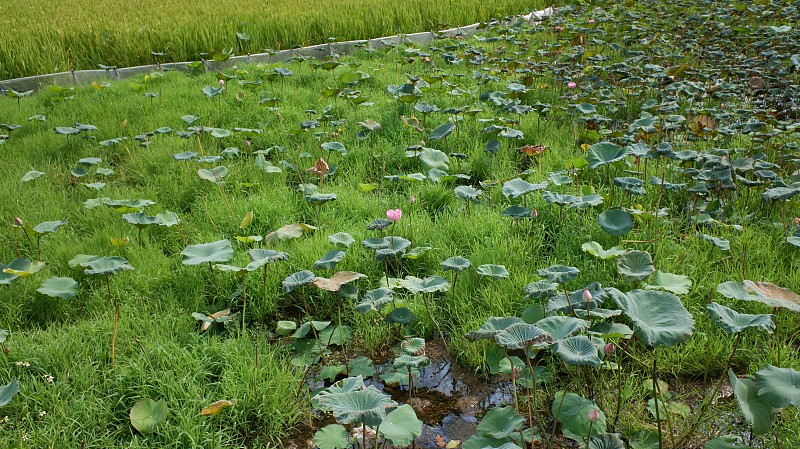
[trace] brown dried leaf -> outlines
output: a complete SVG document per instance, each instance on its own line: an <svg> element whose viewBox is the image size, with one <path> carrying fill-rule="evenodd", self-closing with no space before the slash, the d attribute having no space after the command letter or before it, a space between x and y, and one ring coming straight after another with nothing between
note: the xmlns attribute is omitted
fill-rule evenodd
<svg viewBox="0 0 800 449"><path fill-rule="evenodd" d="M343 272L338 272L331 276L331 278L315 277L314 283L317 287L323 290L334 292L338 291L341 287L341 286L362 278L367 277L364 274L350 271L341 271Z"/></svg>
<svg viewBox="0 0 800 449"><path fill-rule="evenodd" d="M749 292L753 292L773 301L786 303L787 304L782 306L796 311L800 310L800 296L791 290L784 288L768 282L756 282L745 280L743 284L744 289Z"/></svg>
<svg viewBox="0 0 800 449"><path fill-rule="evenodd" d="M208 316L215 321L217 318L221 318L230 315L232 309L228 308L217 312ZM212 323L207 322L203 322L202 326L201 327L201 331L205 331L210 328L210 327Z"/></svg>
<svg viewBox="0 0 800 449"><path fill-rule="evenodd" d="M201 416L218 415L226 408L234 406L238 402L234 399L232 400L219 400L214 402L208 406L203 408L200 414Z"/></svg>

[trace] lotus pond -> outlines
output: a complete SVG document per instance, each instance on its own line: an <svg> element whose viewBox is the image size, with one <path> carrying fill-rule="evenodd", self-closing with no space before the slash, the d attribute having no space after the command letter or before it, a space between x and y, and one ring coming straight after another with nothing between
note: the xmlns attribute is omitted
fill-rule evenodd
<svg viewBox="0 0 800 449"><path fill-rule="evenodd" d="M194 73L164 72L77 88L50 86L37 93L10 92L0 101L2 169L0 215L0 447L260 448L277 447L335 449L378 447L495 448L790 448L800 446L800 331L800 206L800 146L798 140L799 9L793 3L641 2L569 6L541 23L489 24L475 39L442 36L426 47L403 43L322 61L310 59Z"/></svg>

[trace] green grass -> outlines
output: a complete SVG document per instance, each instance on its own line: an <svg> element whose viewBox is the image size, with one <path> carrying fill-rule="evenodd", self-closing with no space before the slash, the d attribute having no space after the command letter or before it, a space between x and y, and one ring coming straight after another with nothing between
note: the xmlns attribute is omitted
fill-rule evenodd
<svg viewBox="0 0 800 449"><path fill-rule="evenodd" d="M401 121L416 112L385 93L387 85L406 82L405 72L417 76L447 70L449 82L473 94L505 90L518 75L503 72L505 61L488 62L501 81L478 84L470 64L445 65L441 51L463 52L467 45L485 49L488 55L534 54L537 49L572 48L569 39L558 40L549 25L531 34L521 30L516 37L528 45L491 42L436 40L432 64L398 63L404 47L342 58L359 66L324 72L296 62L284 64L295 76L249 88L229 79L221 96L207 100L200 89L218 83L215 74L188 75L174 72L132 80L160 97L151 99L130 82L115 82L103 89L81 88L69 93L50 88L22 100L0 99L2 121L23 124L3 144L3 179L0 183L0 261L6 263L16 256L39 260L36 248L12 222L15 216L30 224L65 219L69 224L40 240L45 269L0 290L0 328L11 330L10 354L0 357L0 385L19 378L22 391L0 414L10 419L0 427L0 447L281 447L308 411L301 370L291 364L292 350L272 334L278 320L330 320L350 325L355 335L345 352L369 354L396 345L402 332L373 316L352 313L352 302L312 288L289 294L281 292L281 281L290 274L308 268L332 247L326 237L346 231L357 240L335 270L363 272L368 278L357 283L361 292L380 286L385 268L359 242L378 235L365 226L391 208L404 210L394 231L416 245L434 248L423 258L391 264L391 277L445 275L438 263L457 254L479 264L505 264L510 278L478 281L464 272L453 289L432 299L433 311L457 360L482 372L488 342L470 342L463 337L491 316L519 316L532 302L524 297L523 286L538 279L535 271L558 263L579 268L582 274L566 286L573 291L596 281L626 291L637 287L617 276L615 260L601 261L580 250L583 242L650 251L659 270L690 276L694 286L681 300L697 321L693 337L677 347L652 349L635 340L621 361L625 370L622 430L655 429L644 407L644 387L654 357L679 398L692 394L690 382L719 378L734 342L709 319L704 307L713 299L745 313L776 313L776 335L746 334L732 363L737 374L753 373L767 364L798 368L797 314L752 303L728 301L715 292L717 284L730 280L765 280L800 292L800 266L796 249L785 242L781 209L741 195L732 202L743 231L727 227L694 227L686 211L692 200L685 192L670 193L661 201L655 188L633 202L646 210L669 206L675 214L650 228L639 220L625 242L604 233L597 223L598 212L613 206L605 170L582 170L576 183L548 188L569 195L584 187L603 194L606 202L596 209L560 211L533 193L527 201L540 212L537 219L516 224L499 214L510 202L500 191L501 182L522 174L529 182L540 182L586 151L580 146L602 138L583 129L568 104L596 100L565 91L562 80L543 75L521 99L525 105L546 102L567 108L539 118L532 112L517 126L527 138L513 145L504 140L496 157L482 151L489 137L479 132L489 124L465 117L458 132L439 142L428 140L430 130L448 120L442 113L427 117L428 131L419 134ZM272 247L290 253L290 260L269 266L264 289L259 271L247 277L247 334L240 337L200 334L191 312L210 313L225 307L242 309L238 277L202 266L184 267L179 256L185 246L227 238L235 242L234 266L247 264L246 246L234 240L237 235L265 235L291 222L318 225L316 232ZM423 142L446 153L466 153L457 171L472 176L466 183L486 192L480 204L468 205L453 194L454 183L390 181L383 176L418 172L418 162L405 156L406 147ZM114 276L109 283L121 311L114 366L110 365L114 314L104 284L67 265L76 254L119 255L136 269ZM82 203L97 197L155 200L147 214L173 210L182 218L181 229L152 227L141 232L120 220L120 212L104 206L88 209ZM321 207L321 222L296 185L316 181L306 170L321 154L320 141L339 141L347 147L347 155L323 154L338 170L321 184L320 192L337 194L339 199ZM214 166L190 162L190 175L171 155L185 151L218 154L227 147L239 147L243 156L217 162L230 170L224 187L231 211L217 186L198 178L195 170ZM165 398L169 408L167 423L154 435L144 437L131 428L127 413L139 397ZM607 414L616 406L613 374L602 370L578 369L571 389L593 397ZM205 135L183 139L172 133L150 136L146 147L133 138L165 126L183 131L185 114L201 117L195 125L219 128L257 128L265 131L248 139L242 132L220 139ZM321 90L337 85L340 74L354 69L371 75L356 87L375 105L357 107L343 99L322 99ZM427 91L421 100L441 107L479 106L486 109L478 118L510 115L468 96L448 95L452 87ZM694 139L684 130L669 137L676 148L703 151L713 147L748 147L750 138L739 134L710 142ZM49 276L72 276L82 284L79 294L69 302L44 296L35 291ZM321 126L319 140L310 133L290 136L300 122L317 116L331 103L331 115L346 121L335 127ZM601 108L621 130L639 115L639 106L657 93L646 89L617 112ZM114 175L74 178L70 173L81 157L99 156ZM396 292L421 319L414 330L431 339L436 331L419 297ZM297 164L299 169L270 175L255 166L253 152L274 147L267 160ZM776 427L786 448L797 444L797 410L783 411ZM55 135L53 128L81 122L98 126L93 140ZM264 80L273 66L245 66L225 72L242 80ZM554 355L546 358L558 371L556 383L543 387L549 398L572 379ZM219 398L239 401L220 416L199 417L200 409ZM540 164L513 150L522 143L548 146ZM729 255L696 235L698 230L732 241ZM372 118L383 126L366 140L358 140L359 123ZM281 98L277 113L257 104L261 96ZM114 147L100 147L97 142L122 136L129 138ZM24 184L19 179L31 169L47 174ZM800 215L796 199L784 205L789 217ZM256 219L243 231L238 225L250 210ZM379 183L373 194L359 190L359 183ZM562 22L578 27L588 17L577 15ZM83 185L97 180L108 184L99 192ZM636 164L613 167L619 177ZM775 138L775 147L794 138L789 134ZM681 179L673 167L666 172L673 183ZM716 108L720 101L708 97L702 106ZM736 409L729 403L714 407L717 412ZM111 240L126 237L130 243L116 247ZM46 115L47 122L27 121L36 114ZM609 49L613 64L625 56ZM300 310L307 294L311 310ZM318 276L329 276L332 270L314 270ZM560 64L551 54L546 63Z"/></svg>
<svg viewBox="0 0 800 449"><path fill-rule="evenodd" d="M97 69L99 64L122 67L155 63L150 52L167 53L158 62L200 60L202 53L219 52L232 47L234 54L255 54L270 49L283 49L327 42L330 37L339 40L364 39L406 33L437 30L469 24L492 18L524 13L550 6L543 1L523 2L519 0L439 2L417 0L402 2L350 0L319 4L297 1L239 2L202 0L190 2L127 1L67 0L56 5L40 0L20 4L2 0L0 6L5 12L0 19L0 80L79 69ZM239 40L236 33L247 33L249 40Z"/></svg>

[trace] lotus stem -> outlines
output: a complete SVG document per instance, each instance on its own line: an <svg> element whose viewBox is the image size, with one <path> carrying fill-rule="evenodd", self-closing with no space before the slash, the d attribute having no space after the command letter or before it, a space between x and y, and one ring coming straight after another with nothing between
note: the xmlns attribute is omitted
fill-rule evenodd
<svg viewBox="0 0 800 449"><path fill-rule="evenodd" d="M115 319L112 340L112 368L115 363L115 346L120 316L120 309L119 304L115 304Z"/></svg>
<svg viewBox="0 0 800 449"><path fill-rule="evenodd" d="M240 329L240 334L244 334L246 327L246 307L247 303L246 286L246 279L245 275L242 275L242 280L243 300L242 323Z"/></svg>
<svg viewBox="0 0 800 449"><path fill-rule="evenodd" d="M593 425L593 421L590 420L589 428L587 436L585 442L585 449L589 449L589 443L591 439L591 434Z"/></svg>
<svg viewBox="0 0 800 449"><path fill-rule="evenodd" d="M658 443L659 449L663 449L663 441L662 430L659 413L659 398L657 395L654 402L655 404L655 415L657 424L658 432ZM652 378L653 392L655 395L658 390L657 381L657 360L654 356L653 365L653 376Z"/></svg>
<svg viewBox="0 0 800 449"><path fill-rule="evenodd" d="M517 392L515 372L515 367L513 361L506 352L506 357L509 362L510 366L512 385L512 390L515 410L519 410L518 403Z"/></svg>

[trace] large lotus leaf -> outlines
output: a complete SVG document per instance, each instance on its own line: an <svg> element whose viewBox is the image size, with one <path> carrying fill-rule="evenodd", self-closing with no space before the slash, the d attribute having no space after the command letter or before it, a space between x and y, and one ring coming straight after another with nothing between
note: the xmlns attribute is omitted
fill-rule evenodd
<svg viewBox="0 0 800 449"><path fill-rule="evenodd" d="M197 173L201 179L216 183L220 182L228 173L228 169L224 166L219 166L211 169L199 169Z"/></svg>
<svg viewBox="0 0 800 449"><path fill-rule="evenodd" d="M597 206L603 204L603 196L596 194L580 196L571 196L569 203L569 209L585 209L591 207Z"/></svg>
<svg viewBox="0 0 800 449"><path fill-rule="evenodd" d="M454 189L455 196L460 199L468 201L477 202L479 197L483 192L470 186L459 186Z"/></svg>
<svg viewBox="0 0 800 449"><path fill-rule="evenodd" d="M730 241L725 239L714 237L710 235L706 234L699 234L702 239L712 243L716 247L723 251L730 251Z"/></svg>
<svg viewBox="0 0 800 449"><path fill-rule="evenodd" d="M56 297L68 300L76 295L78 287L78 283L73 279L69 277L51 277L43 282L42 286L37 291L45 295L52 297Z"/></svg>
<svg viewBox="0 0 800 449"><path fill-rule="evenodd" d="M552 338L542 329L537 326L522 322L510 325L505 329L497 333L494 338L499 345L511 350L524 348L533 345L540 345L545 343L549 344L552 343Z"/></svg>
<svg viewBox="0 0 800 449"><path fill-rule="evenodd" d="M604 434L593 436L589 439L588 449L625 449L625 446L623 442L619 437L618 434L604 433Z"/></svg>
<svg viewBox="0 0 800 449"><path fill-rule="evenodd" d="M187 246L181 253L183 264L192 266L207 263L226 262L233 258L234 252L230 240L225 239L208 243Z"/></svg>
<svg viewBox="0 0 800 449"><path fill-rule="evenodd" d="M0 408L10 403L13 398L19 391L19 382L15 379L8 384L0 386Z"/></svg>
<svg viewBox="0 0 800 449"><path fill-rule="evenodd" d="M328 202L333 201L337 199L337 194L329 194L315 193L310 195L305 195L305 200L310 204L314 206L320 206Z"/></svg>
<svg viewBox="0 0 800 449"><path fill-rule="evenodd" d="M166 421L167 409L166 401L162 399L157 401L149 398L142 398L136 402L130 411L129 415L131 423L135 429L144 434L150 434L156 431L158 427Z"/></svg>
<svg viewBox="0 0 800 449"><path fill-rule="evenodd" d="M589 325L588 321L582 319L569 316L551 316L542 319L534 324L549 334L554 342L562 341L576 332L588 329Z"/></svg>
<svg viewBox="0 0 800 449"><path fill-rule="evenodd" d="M626 211L619 209L611 209L603 212L598 216L598 221L602 229L607 233L613 236L621 236L626 234L632 230L634 226L633 220L631 214Z"/></svg>
<svg viewBox="0 0 800 449"><path fill-rule="evenodd" d="M332 269L343 259L345 255L345 251L336 249L338 250L333 250L327 253L320 259L314 262L313 269Z"/></svg>
<svg viewBox="0 0 800 449"><path fill-rule="evenodd" d="M117 274L123 271L134 270L132 266L128 264L128 261L124 258L116 256L108 256L96 259L89 262L87 267L84 271L85 274L92 275L107 276Z"/></svg>
<svg viewBox="0 0 800 449"><path fill-rule="evenodd" d="M598 349L587 336L580 335L563 339L555 344L555 352L567 365L577 365L598 367L602 364L602 360L598 356Z"/></svg>
<svg viewBox="0 0 800 449"><path fill-rule="evenodd" d="M631 250L625 252L617 258L617 269L621 276L625 279L632 282L638 282L647 279L655 270L651 256L648 252L635 250Z"/></svg>
<svg viewBox="0 0 800 449"><path fill-rule="evenodd" d="M466 334L466 338L471 340L486 339L494 339L495 335L505 330L515 324L523 323L522 318L511 316L505 317L489 317L483 325L477 330Z"/></svg>
<svg viewBox="0 0 800 449"><path fill-rule="evenodd" d="M768 314L750 315L752 314L743 314L714 302L706 306L714 322L725 331L729 333L738 333L750 328L758 329L771 333L775 330L774 315Z"/></svg>
<svg viewBox="0 0 800 449"><path fill-rule="evenodd" d="M20 277L26 277L37 272L43 268L45 264L44 262L35 261L31 261L21 258L16 258L7 265L0 262L0 285L7 285Z"/></svg>
<svg viewBox="0 0 800 449"><path fill-rule="evenodd" d="M419 337L413 337L405 340L401 343L401 347L404 354L409 355L417 355L424 354L426 343L424 339Z"/></svg>
<svg viewBox="0 0 800 449"><path fill-rule="evenodd" d="M552 297L558 293L558 283L543 281L538 281L530 283L524 287L524 291L529 299L539 299Z"/></svg>
<svg viewBox="0 0 800 449"><path fill-rule="evenodd" d="M627 325L620 323L603 322L594 325L589 331L590 334L599 336L605 339L614 339L621 338L628 339L632 337L634 332Z"/></svg>
<svg viewBox="0 0 800 449"><path fill-rule="evenodd" d="M537 270L535 274L549 281L562 284L577 277L580 272L578 268L560 265L557 265L546 268Z"/></svg>
<svg viewBox="0 0 800 449"><path fill-rule="evenodd" d="M691 314L687 311L678 297L668 292L641 290L635 290L625 293L613 288L609 288L608 293L634 324L636 335L646 344L650 346L671 346L683 342L693 333L694 321Z"/></svg>
<svg viewBox="0 0 800 449"><path fill-rule="evenodd" d="M313 443L320 449L345 449L350 447L351 443L349 439L349 434L345 427L339 424L329 424L315 433L313 437Z"/></svg>
<svg viewBox="0 0 800 449"><path fill-rule="evenodd" d="M502 184L502 193L507 197L516 198L518 197L534 191L546 188L547 184L532 184L519 178L515 178Z"/></svg>
<svg viewBox="0 0 800 449"><path fill-rule="evenodd" d="M691 288L692 282L688 276L679 275L663 272L657 269L654 274L649 278L649 282L644 287L645 289L666 290L678 295L687 294Z"/></svg>
<svg viewBox="0 0 800 449"><path fill-rule="evenodd" d="M456 126L453 122L446 122L433 130L429 137L430 140L442 140L451 134L455 130Z"/></svg>
<svg viewBox="0 0 800 449"><path fill-rule="evenodd" d="M28 172L21 178L21 182L28 182L36 179L46 174L45 172L35 171L37 170L32 170Z"/></svg>
<svg viewBox="0 0 800 449"><path fill-rule="evenodd" d="M38 224L32 228L32 234L37 237L56 231L59 227L67 223L67 221L47 221Z"/></svg>
<svg viewBox="0 0 800 449"><path fill-rule="evenodd" d="M443 270L447 271L451 271L462 272L469 268L472 264L468 259L458 256L453 256L440 263Z"/></svg>
<svg viewBox="0 0 800 449"><path fill-rule="evenodd" d="M621 255L626 251L622 247L618 246L612 247L605 251L599 243L594 241L582 243L581 250L601 259L609 259Z"/></svg>
<svg viewBox="0 0 800 449"><path fill-rule="evenodd" d="M430 276L422 279L412 276L408 276L399 282L401 286L415 294L424 293L445 292L450 289L451 285L446 279L440 276Z"/></svg>
<svg viewBox="0 0 800 449"><path fill-rule="evenodd" d="M387 258L397 257L405 254L411 243L409 240L396 236L388 236L383 238L384 243L383 243L382 247L376 249L375 254L377 261L382 261ZM367 240L373 240L372 238ZM365 240L362 244L364 244Z"/></svg>
<svg viewBox="0 0 800 449"><path fill-rule="evenodd" d="M476 428L476 435L490 437L498 439L505 438L521 428L526 420L518 414L511 405L503 407L497 407L493 408L486 413Z"/></svg>
<svg viewBox="0 0 800 449"><path fill-rule="evenodd" d="M500 265L488 264L482 264L475 270L478 275L494 278L508 278L509 274L504 265Z"/></svg>
<svg viewBox="0 0 800 449"><path fill-rule="evenodd" d="M430 360L426 357L422 356L406 354L402 354L395 358L393 362L393 368L401 370L410 367L415 368L419 368L427 366L430 364Z"/></svg>
<svg viewBox="0 0 800 449"><path fill-rule="evenodd" d="M631 449L659 449L659 436L657 432L647 429L643 429L634 434L629 440L629 442Z"/></svg>
<svg viewBox="0 0 800 449"><path fill-rule="evenodd" d="M373 231L374 230L383 230L387 228L393 224L393 222L385 218L377 218L367 226L367 230Z"/></svg>
<svg viewBox="0 0 800 449"><path fill-rule="evenodd" d="M733 370L729 369L729 380L740 408L746 420L752 427L753 434L762 435L769 432L771 428L771 416L774 408L759 396L759 389L752 380L744 378L739 378L734 374Z"/></svg>
<svg viewBox="0 0 800 449"><path fill-rule="evenodd" d="M404 447L410 445L422 432L422 428L423 422L417 418L416 414L411 405L404 404L394 410L388 414L381 424L379 429L380 433L388 442L397 447Z"/></svg>
<svg viewBox="0 0 800 449"><path fill-rule="evenodd" d="M302 286L310 284L314 282L315 276L313 272L306 270L301 271L293 273L285 278L282 282L282 288L285 293L289 293Z"/></svg>
<svg viewBox="0 0 800 449"><path fill-rule="evenodd" d="M644 181L638 178L632 177L618 177L613 179L613 184L619 187L624 191L629 193L633 195L645 195L646 191L644 187Z"/></svg>
<svg viewBox="0 0 800 449"><path fill-rule="evenodd" d="M758 395L760 399L776 408L783 408L790 404L800 408L800 372L790 368L781 368L768 365L766 367L756 372L754 376L756 384L758 388Z"/></svg>
<svg viewBox="0 0 800 449"><path fill-rule="evenodd" d="M350 327L346 325L336 325L327 327L319 332L318 336L320 341L325 345L336 345L341 346L352 340L352 331Z"/></svg>
<svg viewBox="0 0 800 449"><path fill-rule="evenodd" d="M159 219L155 216L148 216L142 212L136 213L128 213L121 216L122 220L140 229L147 227L147 226L159 224Z"/></svg>
<svg viewBox="0 0 800 449"><path fill-rule="evenodd" d="M214 268L224 272L232 272L240 275L244 275L248 272L256 270L260 266L255 265L249 270L247 266L243 267L229 265L223 264L214 264L213 267Z"/></svg>
<svg viewBox="0 0 800 449"><path fill-rule="evenodd" d="M367 291L363 299L355 306L355 310L361 313L366 313L371 310L380 311L382 307L392 302L393 300L393 291L388 288L380 288Z"/></svg>
<svg viewBox="0 0 800 449"><path fill-rule="evenodd" d="M323 290L335 292L339 291L342 286L359 279L367 277L364 274L350 271L343 271L336 273L329 278L315 277L314 284L319 288Z"/></svg>
<svg viewBox="0 0 800 449"><path fill-rule="evenodd" d="M461 449L522 449L516 444L509 441L509 438L503 438L499 439L485 436L474 435L462 443Z"/></svg>
<svg viewBox="0 0 800 449"><path fill-rule="evenodd" d="M772 307L782 307L796 312L800 312L800 296L790 290L775 285L767 282L755 282L746 280L741 284L734 281L729 281L722 283L717 286L717 291L727 298L750 301L757 301Z"/></svg>
<svg viewBox="0 0 800 449"><path fill-rule="evenodd" d="M387 409L396 407L397 403L371 385L363 389L347 391L342 393L320 394L318 397L321 404L331 409L337 422L343 424L362 423L374 427L380 425L386 417Z"/></svg>
<svg viewBox="0 0 800 449"><path fill-rule="evenodd" d="M328 236L328 241L335 246L341 248L349 248L355 241L353 237L349 234L345 232L341 232Z"/></svg>
<svg viewBox="0 0 800 449"><path fill-rule="evenodd" d="M794 183L792 186L786 187L775 187L768 189L763 192L761 196L764 201L777 201L781 200L785 201L800 193L800 187L794 187Z"/></svg>
<svg viewBox="0 0 800 449"><path fill-rule="evenodd" d="M175 212L167 211L163 211L155 215L155 218L158 225L167 227L171 227L179 224L181 221L177 214Z"/></svg>
<svg viewBox="0 0 800 449"><path fill-rule="evenodd" d="M409 309L405 307L400 307L393 309L390 313L386 315L386 321L392 324L411 324L418 320L418 317Z"/></svg>
<svg viewBox="0 0 800 449"><path fill-rule="evenodd" d="M610 142L600 142L590 146L586 159L591 169L595 169L603 165L619 161L625 158L628 154L627 150L617 145Z"/></svg>
<svg viewBox="0 0 800 449"><path fill-rule="evenodd" d="M751 446L737 444L740 440L738 436L732 435L723 435L725 436L718 437L711 440L707 441L703 447L703 449L752 449Z"/></svg>
<svg viewBox="0 0 800 449"><path fill-rule="evenodd" d="M449 157L443 152L435 149L425 148L419 156L420 162L425 172L435 169L441 170L445 172L449 171Z"/></svg>
<svg viewBox="0 0 800 449"><path fill-rule="evenodd" d="M582 441L588 436L594 436L602 434L606 432L606 418L603 412L592 402L576 394L560 391L556 393L552 406L552 411L554 418L562 423L562 431L564 436L578 441ZM596 422L591 423L587 414L593 410L597 410L599 417ZM591 435L588 433L591 427Z"/></svg>

